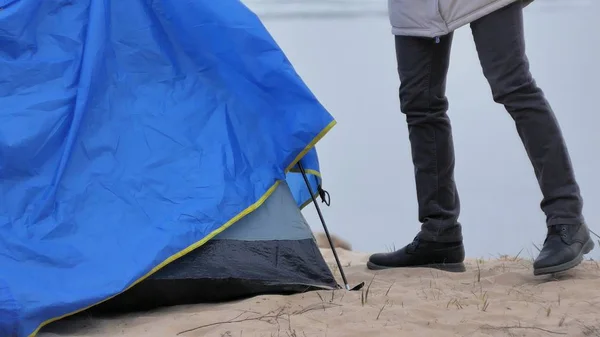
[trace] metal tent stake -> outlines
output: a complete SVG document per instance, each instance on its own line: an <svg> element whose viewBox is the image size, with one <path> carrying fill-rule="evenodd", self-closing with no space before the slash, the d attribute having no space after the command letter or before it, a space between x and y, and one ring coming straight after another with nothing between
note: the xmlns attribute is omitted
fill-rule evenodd
<svg viewBox="0 0 600 337"><path fill-rule="evenodd" d="M326 225L325 221L311 187L306 172L304 168L300 162L298 162L298 166L300 170L308 189L309 193L316 208L318 214L331 248L341 275L345 286L347 290L351 290L347 281L346 277L336 251L330 235ZM364 283L360 284L352 289L353 290L357 290L361 288Z"/></svg>

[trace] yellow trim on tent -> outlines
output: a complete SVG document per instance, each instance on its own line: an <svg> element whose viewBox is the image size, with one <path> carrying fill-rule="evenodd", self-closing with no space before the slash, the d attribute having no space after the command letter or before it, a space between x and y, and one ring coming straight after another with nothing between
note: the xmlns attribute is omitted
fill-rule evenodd
<svg viewBox="0 0 600 337"><path fill-rule="evenodd" d="M311 169L305 169L306 174L310 174L322 179L321 173L319 171ZM300 210L302 210L311 203L312 203L312 198L310 198L302 204L299 206ZM319 191L314 191L314 197L316 198L320 196ZM291 169L290 172L297 173L301 173L301 171L299 170Z"/></svg>
<svg viewBox="0 0 600 337"><path fill-rule="evenodd" d="M318 171L310 169L308 169L304 171L308 174L311 174L316 176L320 178L322 178L321 173ZM307 199L304 203L299 206L300 210L302 210L311 203L312 203L312 198ZM321 195L320 194L318 190L314 192L313 196L316 198L317 198ZM297 171L292 171L295 172Z"/></svg>
<svg viewBox="0 0 600 337"><path fill-rule="evenodd" d="M36 330L28 336L33 337L37 335L40 330L45 326L51 323L76 314L109 300L128 290L137 284L141 282L165 266L179 258L198 248L245 216L259 208L277 188L281 181L278 180L267 190L265 194L254 203L220 227L215 230L201 240L189 246L183 250L171 256L155 267L149 272L134 282L128 287L121 292L107 298L97 303L70 313L54 318L48 320L40 324ZM311 149L338 123L334 120L323 129L293 161L288 167L285 172L289 172L292 167ZM319 176L321 174L315 171Z"/></svg>
<svg viewBox="0 0 600 337"><path fill-rule="evenodd" d="M304 171L308 174L311 174L316 176L320 178L322 178L320 172L312 169L307 169ZM301 172L293 170L290 172L299 173Z"/></svg>
<svg viewBox="0 0 600 337"><path fill-rule="evenodd" d="M299 209L302 210L307 206L313 202L311 197L310 199L309 199L302 204L300 205ZM314 195L315 199L316 198L320 195L319 194L317 191Z"/></svg>
<svg viewBox="0 0 600 337"><path fill-rule="evenodd" d="M305 169L305 172L311 174L318 176L320 179L321 175L320 172L317 171L312 169ZM301 173L302 172L298 169L290 169L289 172L297 173Z"/></svg>

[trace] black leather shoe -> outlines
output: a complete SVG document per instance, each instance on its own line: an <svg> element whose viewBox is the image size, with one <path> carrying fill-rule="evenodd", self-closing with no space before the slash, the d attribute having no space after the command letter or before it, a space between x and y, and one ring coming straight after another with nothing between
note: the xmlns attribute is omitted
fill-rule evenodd
<svg viewBox="0 0 600 337"><path fill-rule="evenodd" d="M548 227L548 233L541 251L534 263L534 275L540 275L551 274L565 271L575 267L583 261L583 256L591 251L595 245L588 228L584 223L580 225L556 225Z"/></svg>
<svg viewBox="0 0 600 337"><path fill-rule="evenodd" d="M431 242L425 241L415 238L413 242L402 248L394 252L388 253L380 253L371 255L367 263L367 267L372 270L386 269L392 268L420 267L433 268L451 272L464 272L466 269L464 264L465 252L464 247L462 242L446 243Z"/></svg>

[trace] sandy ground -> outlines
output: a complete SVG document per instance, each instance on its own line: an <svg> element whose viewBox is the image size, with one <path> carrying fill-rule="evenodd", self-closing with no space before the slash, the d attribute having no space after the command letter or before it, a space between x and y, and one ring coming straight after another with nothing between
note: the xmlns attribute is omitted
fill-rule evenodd
<svg viewBox="0 0 600 337"><path fill-rule="evenodd" d="M373 272L367 270L365 264L368 254L342 250L337 251L351 285L367 282L362 291L348 292L344 290L313 292L291 296L263 296L228 304L183 306L105 320L87 319L57 323L40 333L41 337L74 336L121 336L134 337L205 336L228 337L275 336L298 337L326 336L330 337L419 336L600 336L600 263L588 261L564 275L551 277L533 277L531 260L507 256L486 260L468 260L468 272L456 274L426 269L410 269ZM331 250L322 248L323 254L339 277Z"/></svg>

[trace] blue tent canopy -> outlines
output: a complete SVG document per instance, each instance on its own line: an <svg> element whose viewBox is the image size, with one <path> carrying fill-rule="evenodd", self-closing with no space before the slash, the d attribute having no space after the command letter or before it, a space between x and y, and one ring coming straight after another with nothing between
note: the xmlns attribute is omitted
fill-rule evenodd
<svg viewBox="0 0 600 337"><path fill-rule="evenodd" d="M309 90L257 17L237 0L124 1L118 0L0 0L0 336L32 336L45 324L98 303L126 290L168 263L199 246L259 206L283 179L287 181L299 206L310 198L300 174L290 171L299 159L310 173L314 191L320 182L318 158L313 146L336 122Z"/></svg>

